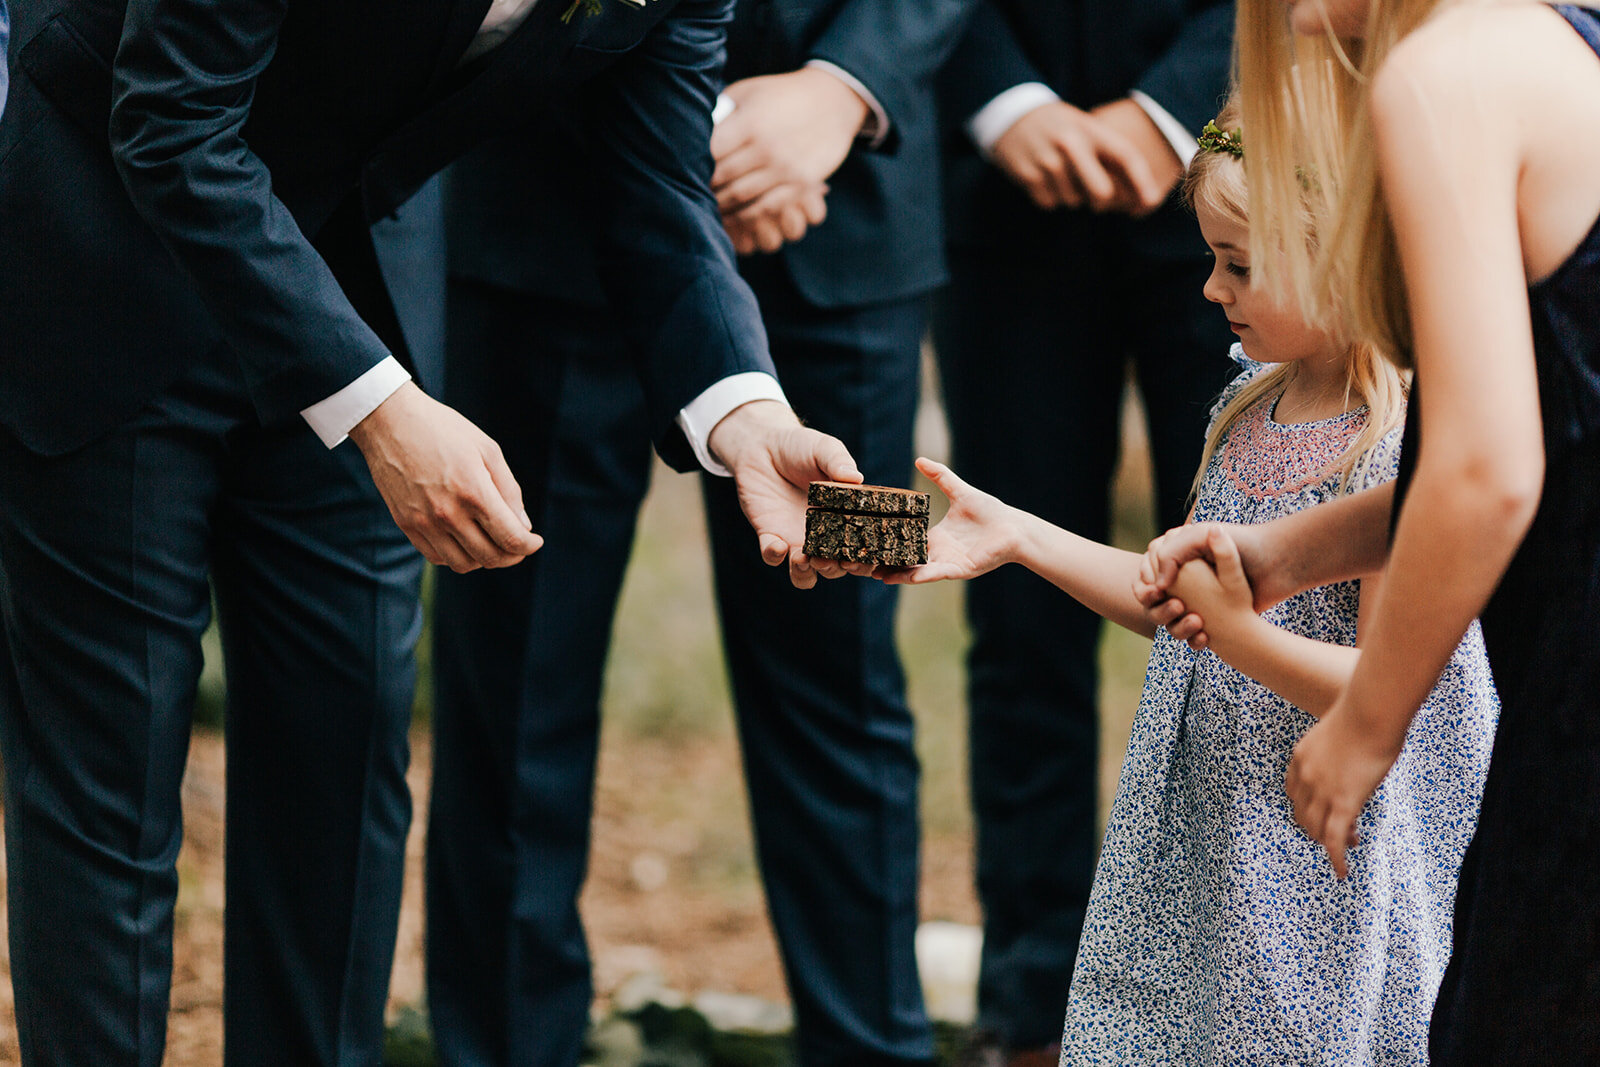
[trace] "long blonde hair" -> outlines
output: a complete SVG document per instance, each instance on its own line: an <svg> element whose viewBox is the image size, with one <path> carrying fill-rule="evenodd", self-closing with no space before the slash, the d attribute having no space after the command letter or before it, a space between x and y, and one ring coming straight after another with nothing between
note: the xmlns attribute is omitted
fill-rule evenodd
<svg viewBox="0 0 1600 1067"><path fill-rule="evenodd" d="M1254 216L1253 180L1247 180L1247 164L1223 152L1202 150L1195 156L1185 176L1182 189L1183 200L1193 210L1201 206L1249 231L1252 263L1280 262L1287 247L1315 253L1317 229L1316 220L1323 192L1318 183L1296 179L1295 207L1287 242L1265 255L1259 251ZM1346 404L1355 396L1368 407L1368 420L1329 473L1337 473L1342 494L1357 490L1382 438L1403 418L1407 390L1406 376L1371 343L1351 343L1347 363ZM1297 363L1280 363L1254 376L1217 414L1209 429L1190 498L1197 497L1209 463L1231 426L1260 399L1282 394L1297 372ZM1225 132L1240 128L1239 103L1231 98L1215 121ZM1244 137L1246 162L1256 150L1254 135ZM1294 293L1278 293L1278 298L1293 297ZM1261 272L1255 270L1251 284Z"/></svg>
<svg viewBox="0 0 1600 1067"><path fill-rule="evenodd" d="M1274 286L1292 291L1309 314L1338 316L1353 335L1371 341L1403 367L1412 367L1413 343L1408 305L1393 228L1380 190L1375 138L1370 115L1370 92L1373 76L1399 41L1443 9L1486 0L1370 0L1364 37L1357 41L1335 39L1331 27L1324 36L1297 36L1288 25L1281 0L1237 0L1236 80L1252 142L1245 164L1252 191L1251 255L1282 246L1284 270ZM1317 187L1313 212L1324 240L1319 250L1284 239L1295 230L1306 186Z"/></svg>

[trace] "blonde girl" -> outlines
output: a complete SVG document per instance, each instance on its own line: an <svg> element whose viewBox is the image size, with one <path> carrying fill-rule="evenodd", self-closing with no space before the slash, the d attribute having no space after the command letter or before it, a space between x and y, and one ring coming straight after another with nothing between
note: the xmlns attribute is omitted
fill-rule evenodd
<svg viewBox="0 0 1600 1067"><path fill-rule="evenodd" d="M1470 620L1479 613L1504 706L1478 832L1462 869L1452 960L1436 1006L1431 1051L1435 1064L1600 1063L1600 641L1600 317L1600 17L1584 7L1434 0L1240 0L1240 88L1262 157L1249 165L1258 195L1254 244L1267 247L1296 224L1292 160L1338 182L1322 251L1288 255L1278 283L1314 306L1333 307L1417 374L1391 549L1387 537L1394 491L1367 494L1266 527L1230 530L1258 606L1309 584L1388 567L1357 669L1326 715L1300 744L1286 781L1299 819L1342 872L1366 803L1405 754L1407 726ZM1141 577L1140 598L1153 604L1212 530L1182 530L1159 540ZM1155 617L1199 641L1202 626L1179 597L1156 606Z"/></svg>
<svg viewBox="0 0 1600 1067"><path fill-rule="evenodd" d="M1371 589L1353 581L1300 594L1257 618L1237 567L1218 580L1202 563L1185 572L1181 589L1211 616L1215 650L1198 653L1149 624L1131 588L1142 557L1079 538L971 488L944 467L924 460L918 464L951 499L949 514L930 534L930 564L892 578L912 582L973 577L1010 561L1033 569L1102 615L1156 639L1095 878L1070 994L1063 1063L1411 1063L1423 1056L1428 1012L1446 960L1455 875L1478 805L1474 784L1487 764L1496 706L1480 641L1469 636L1413 732L1416 742L1363 823L1366 840L1345 883L1327 877L1319 849L1297 830L1280 782L1294 745L1344 685L1355 662L1359 612ZM1250 282L1254 263L1237 133L1210 130L1186 187L1217 263L1205 289L1241 338L1233 353L1242 371L1218 403L1194 500L1196 520L1254 523L1301 511L1393 478L1405 395L1401 375L1369 346L1355 345L1303 315L1293 298L1277 299ZM1235 657L1272 685L1253 681L1225 662Z"/></svg>

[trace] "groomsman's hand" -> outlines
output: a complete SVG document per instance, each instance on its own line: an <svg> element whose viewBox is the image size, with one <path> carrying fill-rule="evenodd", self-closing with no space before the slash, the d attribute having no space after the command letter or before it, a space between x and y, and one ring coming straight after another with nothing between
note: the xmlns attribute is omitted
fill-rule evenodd
<svg viewBox="0 0 1600 1067"><path fill-rule="evenodd" d="M824 70L804 68L788 73L747 78L729 85L723 93L737 106L714 130L710 147L716 163L712 184L724 222L740 254L775 251L787 242L795 241L825 217L826 181L844 161L870 112L867 103L840 79Z"/></svg>
<svg viewBox="0 0 1600 1067"><path fill-rule="evenodd" d="M990 151L993 159L1042 209L1087 207L1094 211L1151 210L1162 202L1171 185L1164 187L1138 144L1125 130L1125 117L1113 112L1111 120L1059 100L1028 111L998 138Z"/></svg>
<svg viewBox="0 0 1600 1067"><path fill-rule="evenodd" d="M531 523L523 507L521 490L506 465L499 446L465 418L408 382L349 433L366 458L376 485L400 528L430 562L463 573L482 567L512 566L543 546L542 538L531 532Z"/></svg>
<svg viewBox="0 0 1600 1067"><path fill-rule="evenodd" d="M833 578L856 572L835 561L813 560L803 552L808 485L815 480L830 480L858 484L864 480L843 442L803 426L787 406L775 401L753 401L735 409L714 427L707 442L712 453L733 472L742 509L757 534L761 556L772 567L788 560L791 582L800 589L815 586L818 576Z"/></svg>
<svg viewBox="0 0 1600 1067"><path fill-rule="evenodd" d="M1162 205L1183 177L1184 165L1169 141L1142 107L1131 98L1122 98L1092 109L1091 114L1122 135L1135 149L1144 161L1153 180L1148 186L1140 186L1130 175L1122 174L1119 184L1121 195L1114 209L1136 216L1147 215Z"/></svg>

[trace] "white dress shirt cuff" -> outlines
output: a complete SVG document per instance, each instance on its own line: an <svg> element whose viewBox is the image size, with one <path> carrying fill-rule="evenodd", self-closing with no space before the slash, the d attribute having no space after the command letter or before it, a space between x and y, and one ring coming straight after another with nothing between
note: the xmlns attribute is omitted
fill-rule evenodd
<svg viewBox="0 0 1600 1067"><path fill-rule="evenodd" d="M991 156L994 144L1023 116L1041 106L1059 101L1059 95L1044 83L1029 82L1014 86L1000 93L969 118L965 129L982 154L987 158Z"/></svg>
<svg viewBox="0 0 1600 1067"><path fill-rule="evenodd" d="M774 400L788 404L785 394L775 378L765 372L747 372L732 375L713 384L680 411L676 420L703 468L713 475L727 477L732 472L711 454L708 445L709 434L723 418L742 405L756 400Z"/></svg>
<svg viewBox="0 0 1600 1067"><path fill-rule="evenodd" d="M1130 98L1141 107L1167 140L1186 169L1199 149L1196 137L1155 100L1140 90L1130 90Z"/></svg>
<svg viewBox="0 0 1600 1067"><path fill-rule="evenodd" d="M302 410L301 415L327 447L331 449L344 441L350 430L370 414L404 384L411 380L411 376L394 357L390 356L364 373L354 381L331 396Z"/></svg>
<svg viewBox="0 0 1600 1067"><path fill-rule="evenodd" d="M860 80L835 64L826 60L813 58L806 62L805 67L825 71L838 79L858 95L867 106L870 114L859 134L869 148L879 148L890 132L890 120L880 102Z"/></svg>

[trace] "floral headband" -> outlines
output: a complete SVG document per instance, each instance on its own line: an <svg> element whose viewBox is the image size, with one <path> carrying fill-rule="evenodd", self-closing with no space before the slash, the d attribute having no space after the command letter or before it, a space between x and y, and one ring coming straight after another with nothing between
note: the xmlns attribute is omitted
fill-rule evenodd
<svg viewBox="0 0 1600 1067"><path fill-rule="evenodd" d="M1198 146L1203 151L1227 154L1238 160L1243 160L1244 150L1241 130L1223 131L1213 119L1204 126L1198 138Z"/></svg>

